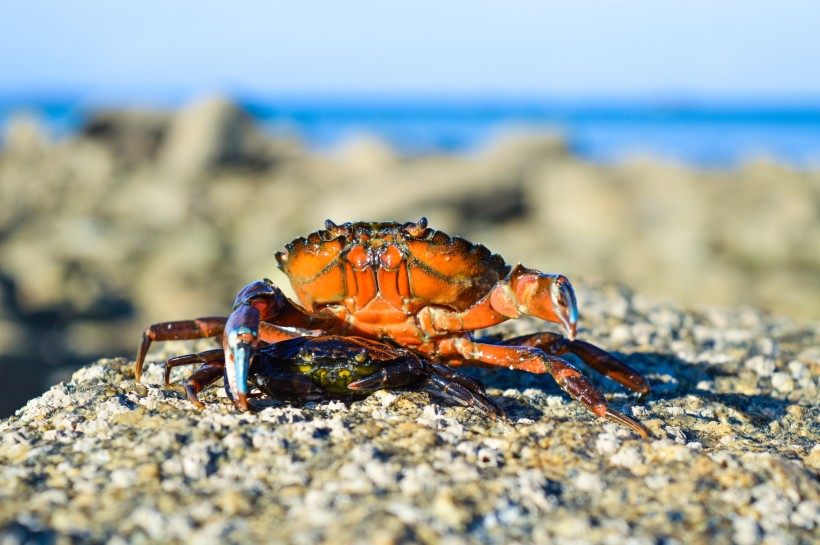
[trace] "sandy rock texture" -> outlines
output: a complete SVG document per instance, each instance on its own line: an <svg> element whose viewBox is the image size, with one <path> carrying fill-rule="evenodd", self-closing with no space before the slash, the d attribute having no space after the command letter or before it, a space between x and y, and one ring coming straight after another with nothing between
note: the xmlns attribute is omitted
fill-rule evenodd
<svg viewBox="0 0 820 545"><path fill-rule="evenodd" d="M582 312L580 336L616 352L649 378L654 391L646 400L635 400L609 380L593 377L618 409L629 411L652 431L652 440L642 440L620 426L593 417L544 376L475 370L510 417L497 422L423 392L382 391L355 403L325 402L294 406L279 401L255 400L253 414L237 414L218 387L202 393L207 409L196 412L178 388L161 388L161 364L149 363L143 384L133 382L133 360L97 360L0 423L0 541L4 544L43 543L276 543L449 544L580 543L625 544L735 543L741 545L815 543L820 527L820 408L820 326L800 324L754 311L705 307L693 312L658 303L614 285L584 284L578 288ZM509 336L534 330L542 324L521 320L498 327L494 333ZM196 348L182 343L167 343L151 357L156 360Z"/></svg>
<svg viewBox="0 0 820 545"><path fill-rule="evenodd" d="M641 288L642 293L683 304L745 304L803 319L820 319L820 174L760 162L729 172L703 172L677 165L638 160L614 166L590 165L573 156L559 139L543 135L510 135L487 149L463 156L400 156L380 142L359 138L331 154L310 153L297 141L267 137L246 113L222 98L197 101L178 112L109 111L93 114L77 136L51 142L32 119L20 119L5 128L0 155L0 415L8 415L30 398L94 358L132 354L141 331L148 323L226 313L239 288L266 275L285 286L272 255L288 241L319 229L327 217L337 221L429 218L431 226L484 244L513 263L566 274L572 279L603 279Z"/></svg>

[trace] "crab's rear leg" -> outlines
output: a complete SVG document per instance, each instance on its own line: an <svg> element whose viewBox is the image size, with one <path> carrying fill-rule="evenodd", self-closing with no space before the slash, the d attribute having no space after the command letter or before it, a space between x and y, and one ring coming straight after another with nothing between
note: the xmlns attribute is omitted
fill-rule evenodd
<svg viewBox="0 0 820 545"><path fill-rule="evenodd" d="M425 380L424 368L420 360L412 357L407 357L392 363L382 368L377 372L366 377L352 382L348 385L348 389L356 391L372 392L383 389L398 388L422 385Z"/></svg>
<svg viewBox="0 0 820 545"><path fill-rule="evenodd" d="M548 355L559 356L569 353L576 355L591 368L601 374L608 377L642 396L644 396L650 392L650 387L646 379L637 371L611 354L589 343L579 340L570 340L560 334L549 332L542 332L499 341L490 341L482 338L479 342L489 342L493 344L508 346L526 346L541 349Z"/></svg>
<svg viewBox="0 0 820 545"><path fill-rule="evenodd" d="M147 327L143 334L136 358L135 375L136 381L139 382L146 357L152 342L174 340L193 340L219 336L223 334L228 317L204 317L190 320L157 323ZM316 336L318 332L262 322L257 326L260 340L271 343L300 336Z"/></svg>
<svg viewBox="0 0 820 545"><path fill-rule="evenodd" d="M166 361L165 366L164 382L166 387L170 387L170 376L173 368L185 365L209 363L214 362L220 363L224 368L224 352L220 349L213 349L207 351L175 357Z"/></svg>
<svg viewBox="0 0 820 545"><path fill-rule="evenodd" d="M182 340L200 339L222 335L228 317L203 317L198 319L170 322L164 322L151 325L146 328L143 334L136 358L135 374L136 382L140 381L145 358L153 341Z"/></svg>
<svg viewBox="0 0 820 545"><path fill-rule="evenodd" d="M468 406L476 406L492 418L505 416L503 409L484 393L482 384L478 381L455 371L443 365L430 362L424 362L409 356L383 368L377 373L350 383L347 388L356 391L374 391L382 389L395 388L432 384L442 391L442 393Z"/></svg>
<svg viewBox="0 0 820 545"><path fill-rule="evenodd" d="M501 406L496 403L485 391L483 383L472 377L460 373L442 364L432 363L428 365L435 374L431 376L431 381L446 394L455 397L469 406L476 405L489 416L494 419L498 417L505 418L506 414Z"/></svg>
<svg viewBox="0 0 820 545"><path fill-rule="evenodd" d="M189 400L201 410L205 407L198 399L198 393L220 379L224 372L224 353L220 348L195 354L191 354L170 359L165 363L165 386L169 386L171 369L178 366L198 363L202 363L201 367L186 380L183 385Z"/></svg>
<svg viewBox="0 0 820 545"><path fill-rule="evenodd" d="M526 346L507 346L474 342L466 337L444 339L439 345L439 350L442 355L460 356L467 360L476 361L490 365L528 371L534 373L550 373L561 388L595 414L626 425L643 437L648 437L648 431L643 425L609 406L605 398L590 381L571 365L561 358L549 355L540 349Z"/></svg>

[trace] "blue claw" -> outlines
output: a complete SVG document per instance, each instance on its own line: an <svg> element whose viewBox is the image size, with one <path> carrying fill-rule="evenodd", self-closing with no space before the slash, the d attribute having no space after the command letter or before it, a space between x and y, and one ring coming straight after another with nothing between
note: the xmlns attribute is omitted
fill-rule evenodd
<svg viewBox="0 0 820 545"><path fill-rule="evenodd" d="M227 387L237 407L244 412L248 410L247 402L248 390L247 382L250 362L254 352L258 336L259 313L255 308L244 305L236 309L231 315L226 326L225 350Z"/></svg>

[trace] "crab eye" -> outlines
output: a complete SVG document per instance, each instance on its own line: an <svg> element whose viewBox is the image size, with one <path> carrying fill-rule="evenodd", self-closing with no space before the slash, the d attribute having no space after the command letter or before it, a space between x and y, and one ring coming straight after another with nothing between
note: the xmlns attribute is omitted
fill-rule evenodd
<svg viewBox="0 0 820 545"><path fill-rule="evenodd" d="M422 217L418 222L414 223L411 222L404 225L405 230L410 236L417 237L421 237L427 229L428 222L426 217Z"/></svg>

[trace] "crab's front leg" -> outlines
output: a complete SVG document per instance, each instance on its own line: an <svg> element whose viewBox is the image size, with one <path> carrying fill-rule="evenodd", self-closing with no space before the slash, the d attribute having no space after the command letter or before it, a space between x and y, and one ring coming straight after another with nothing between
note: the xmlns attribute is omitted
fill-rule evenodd
<svg viewBox="0 0 820 545"><path fill-rule="evenodd" d="M421 328L433 336L462 331L473 331L523 316L531 316L562 325L567 337L552 333L541 333L504 341L487 341L496 344L528 346L538 348L551 356L560 356L569 352L577 356L594 370L643 395L651 391L648 382L635 370L611 354L589 343L575 339L578 312L574 291L568 279L564 275L546 274L518 265L507 278L501 281L483 298L467 310L459 312L439 307L426 307L420 315Z"/></svg>
<svg viewBox="0 0 820 545"><path fill-rule="evenodd" d="M576 369L563 359L546 354L540 349L528 346L506 346L476 342L464 335L439 340L437 349L442 356L461 357L468 362L478 362L493 366L497 366L537 373L549 373L562 389L596 415L607 418L627 426L645 439L649 436L648 431L643 425L609 406L606 399L597 388ZM449 363L462 364L466 362L450 358Z"/></svg>
<svg viewBox="0 0 820 545"><path fill-rule="evenodd" d="M419 315L420 325L423 331L434 336L459 331L472 331L481 329L523 316L532 316L561 325L569 339L575 339L578 312L574 291L568 279L564 275L547 274L518 265L508 277L498 282L489 293L465 311L460 312L441 307L430 306L423 308Z"/></svg>
<svg viewBox="0 0 820 545"><path fill-rule="evenodd" d="M250 361L258 346L260 338L260 325L264 322L273 322L278 328L291 330L294 336L315 336L318 330L323 330L332 323L327 319L311 315L290 300L268 279L250 284L241 290L237 296L233 309L224 327L223 348L225 355L225 372L229 389L236 405L240 410L247 411L248 388L247 384Z"/></svg>
<svg viewBox="0 0 820 545"><path fill-rule="evenodd" d="M650 391L650 386L646 379L637 371L611 354L594 345L578 339L570 340L559 334L550 332L540 332L500 341L488 341L481 338L481 342L490 342L494 344L510 346L527 346L537 348L552 356L562 356L568 353L574 354L595 371L617 382L642 396L647 395Z"/></svg>

